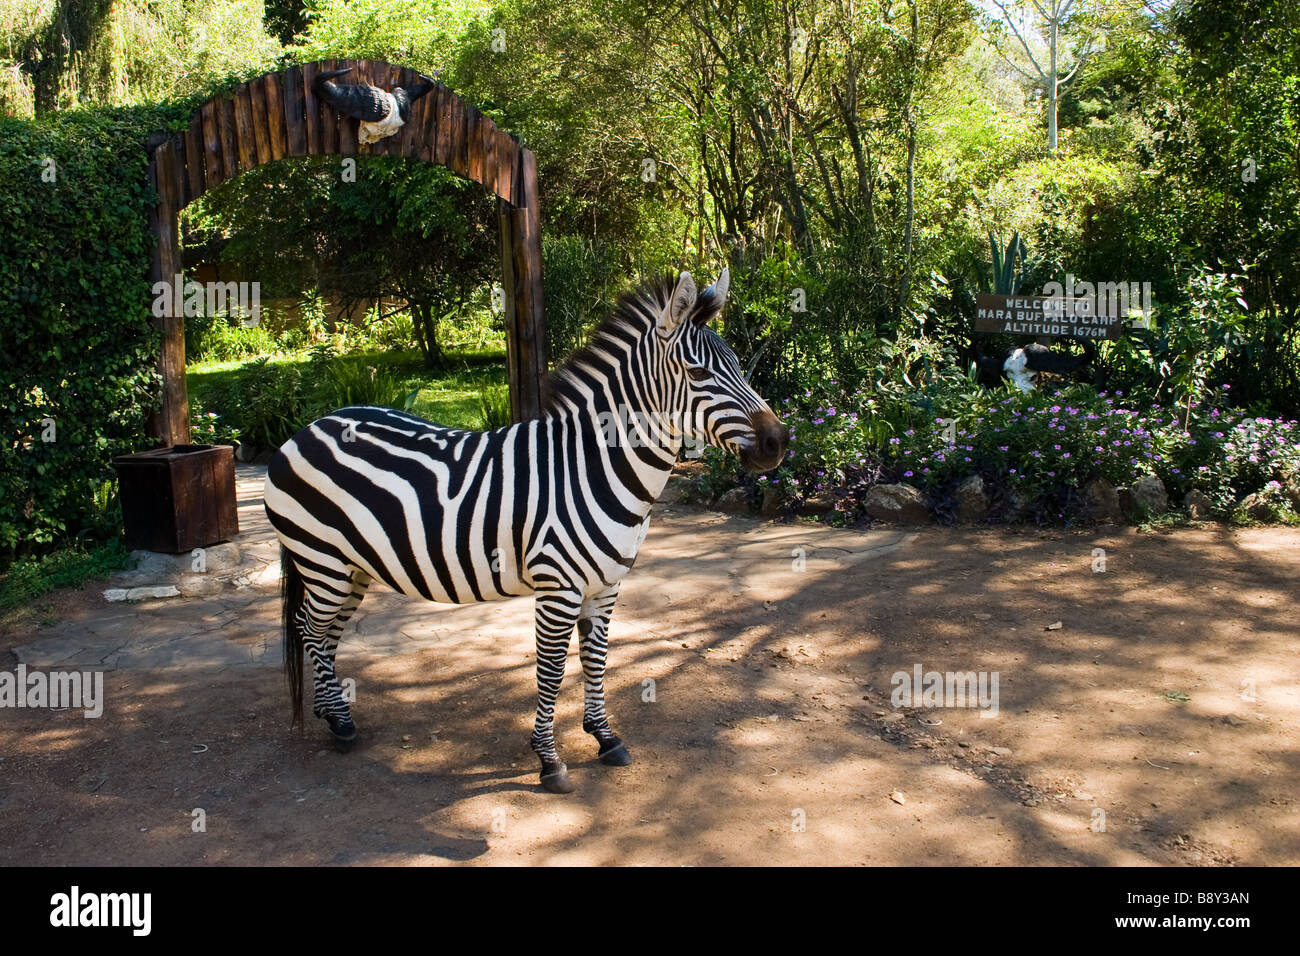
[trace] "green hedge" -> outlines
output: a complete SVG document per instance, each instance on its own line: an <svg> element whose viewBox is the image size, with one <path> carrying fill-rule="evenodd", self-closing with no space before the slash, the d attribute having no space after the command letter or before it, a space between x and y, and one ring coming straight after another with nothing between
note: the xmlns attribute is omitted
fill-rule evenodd
<svg viewBox="0 0 1300 956"><path fill-rule="evenodd" d="M65 112L35 121L0 119L0 341L3 345L4 393L0 403L0 431L4 444L0 464L0 562L88 533L115 532L112 456L146 448L145 418L157 394L156 357L159 341L150 316L148 213L157 197L147 181L147 144L150 133L173 128L188 115L188 106Z"/></svg>

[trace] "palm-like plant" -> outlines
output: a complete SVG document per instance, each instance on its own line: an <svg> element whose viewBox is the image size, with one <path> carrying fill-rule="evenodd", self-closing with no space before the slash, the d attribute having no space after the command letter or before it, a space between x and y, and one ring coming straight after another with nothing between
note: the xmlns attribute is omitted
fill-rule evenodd
<svg viewBox="0 0 1300 956"><path fill-rule="evenodd" d="M980 292L986 294L1013 295L1018 291L1028 253L1027 247L1017 231L1013 231L1013 235L1004 250L1000 244L999 238L990 230L988 234L991 257L991 266L979 260L974 260L975 272Z"/></svg>

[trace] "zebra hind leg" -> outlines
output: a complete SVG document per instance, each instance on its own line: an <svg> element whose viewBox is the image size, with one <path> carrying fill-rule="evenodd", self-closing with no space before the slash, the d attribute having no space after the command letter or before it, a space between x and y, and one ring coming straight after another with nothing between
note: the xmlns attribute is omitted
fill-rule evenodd
<svg viewBox="0 0 1300 956"><path fill-rule="evenodd" d="M313 667L314 687L313 714L327 721L335 748L341 752L351 751L359 740L359 734L335 670L335 659L341 632L363 599L370 581L368 576L358 570L348 580L332 582L329 587L307 585L308 597L302 612L307 622L304 631L304 647ZM340 593L346 588L346 596Z"/></svg>
<svg viewBox="0 0 1300 956"><path fill-rule="evenodd" d="M607 638L609 622L618 594L618 584L606 590L589 598L583 603L578 622L580 657L584 674L584 710L583 729L597 739L599 762L608 766L627 766L633 762L625 743L612 731L606 712L604 679L608 646Z"/></svg>

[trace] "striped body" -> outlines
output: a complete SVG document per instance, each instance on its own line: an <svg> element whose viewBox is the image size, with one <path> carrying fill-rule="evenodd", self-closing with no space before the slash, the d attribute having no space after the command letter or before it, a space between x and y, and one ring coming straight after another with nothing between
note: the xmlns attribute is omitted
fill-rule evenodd
<svg viewBox="0 0 1300 956"><path fill-rule="evenodd" d="M309 579L314 565L330 580L359 571L403 594L445 603L469 603L506 598L565 584L580 588L584 597L614 584L625 575L645 535L651 505L661 492L677 452L652 469L638 460L630 468L632 487L625 486L614 469L572 467L569 459L602 462L603 434L561 415L486 432L447 429L390 408L357 407L340 410L312 424L285 444L269 468L265 490L267 511L278 533Z"/></svg>

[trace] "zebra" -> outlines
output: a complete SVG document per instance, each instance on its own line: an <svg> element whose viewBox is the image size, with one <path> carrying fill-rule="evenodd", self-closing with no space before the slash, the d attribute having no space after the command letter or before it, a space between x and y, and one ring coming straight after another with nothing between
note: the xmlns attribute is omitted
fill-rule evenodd
<svg viewBox="0 0 1300 956"><path fill-rule="evenodd" d="M701 294L689 272L652 281L624 296L582 347L549 376L541 416L484 433L441 427L404 412L378 407L346 407L313 422L285 443L272 458L265 481L265 509L281 543L281 590L285 661L295 726L302 724L303 652L311 661L314 679L313 714L326 720L337 749L350 750L359 736L334 668L341 631L374 580L406 595L447 603L482 602L533 593L535 600L537 708L530 746L541 761L540 785L549 792L568 793L575 789L555 744L554 711L575 624L584 679L584 730L596 739L601 764L625 767L632 757L606 715L604 687L609 622L622 582L646 536L652 506L663 490L685 441L705 442L732 450L752 472L770 471L784 459L790 431L748 383L733 352L707 324L723 310L730 280L727 269Z"/></svg>

